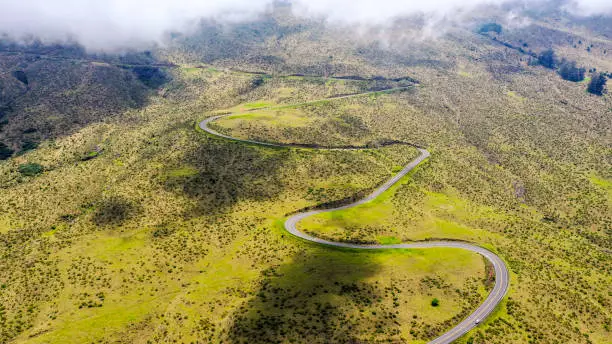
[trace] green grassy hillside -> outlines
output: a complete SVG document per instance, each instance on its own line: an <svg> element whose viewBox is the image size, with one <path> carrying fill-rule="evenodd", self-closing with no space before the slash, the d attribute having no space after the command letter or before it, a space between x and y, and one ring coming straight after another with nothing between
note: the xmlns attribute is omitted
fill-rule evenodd
<svg viewBox="0 0 612 344"><path fill-rule="evenodd" d="M167 98L154 97L143 110L132 110L103 123L88 126L73 134L43 143L39 148L2 163L2 329L3 341L45 342L122 341L190 341L203 338L239 342L251 337L261 323L274 323L271 332L259 334L262 342L284 338L308 338L323 342L335 339L428 338L446 329L483 299L484 262L477 255L449 250L444 252L424 251L383 255L327 250L288 237L279 227L279 222L287 213L316 204L345 199L375 186L393 173L394 167L407 163L417 154L412 148L400 146L368 151L327 151L272 149L246 146L213 138L194 129L194 122L210 111L231 107L241 89L251 82L252 76L213 72L176 70L176 82L166 87ZM26 163L39 163L45 170L36 176L23 176L18 167ZM293 323L326 316L326 328L315 330L319 321L306 328L296 328ZM281 314L265 299L278 300L292 296ZM256 95L248 91L237 98L247 102ZM356 329L351 336L344 332L347 322ZM442 302L438 308L429 305L434 296ZM375 319L377 314L385 316L369 324L363 319ZM95 146L98 153L84 159ZM312 286L302 284L303 279L313 280ZM450 256L461 258L445 261Z"/></svg>
<svg viewBox="0 0 612 344"><path fill-rule="evenodd" d="M145 63L166 61L178 64L154 70L133 70L134 60L90 56L80 51L58 56L42 50L40 60L17 54L1 54L0 99L2 103L0 142L15 152L0 162L0 343L124 343L425 342L455 325L483 300L491 286L490 269L478 255L448 248L377 253L323 248L295 239L281 228L287 214L323 203L345 202L373 189L418 154L414 148L398 145L355 151L335 151L257 147L213 137L198 129L196 123L211 115L233 111L239 113L214 123L216 130L245 138L326 146L371 144L392 139L426 146L432 157L378 199L359 208L319 215L299 224L304 231L335 240L388 243L443 238L466 240L492 249L508 263L511 275L510 293L496 312L460 343L608 343L611 333L611 133L612 97L587 94L585 84L566 81L555 71L537 64L531 54L553 47L559 57L577 60L579 66L608 70L610 37L577 19L563 17L552 30L553 14L532 14L530 25L515 27L503 24L503 33L478 33L479 26L497 17L475 17L473 25L454 25L429 38L416 40L412 24L399 22L388 29L355 35L351 29L290 16L281 7L261 20L223 28L207 22L194 36L177 36L169 45L143 57ZM415 84L405 91L337 99L329 97ZM596 43L590 51L573 47L579 41ZM25 72L28 84L18 78L17 69Z"/></svg>

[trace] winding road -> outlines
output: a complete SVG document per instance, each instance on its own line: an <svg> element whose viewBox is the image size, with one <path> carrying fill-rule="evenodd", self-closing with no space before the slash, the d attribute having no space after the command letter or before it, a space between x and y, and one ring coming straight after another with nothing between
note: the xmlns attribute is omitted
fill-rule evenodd
<svg viewBox="0 0 612 344"><path fill-rule="evenodd" d="M465 242L457 241L427 241L389 245L371 244L359 244L330 241L315 237L300 231L296 226L300 221L308 217L323 213L346 209L366 203L376 198L396 183L418 165L431 155L426 149L416 147L420 152L419 156L408 164L400 171L366 197L350 204L334 208L307 211L290 216L285 222L284 227L291 234L302 239L322 245L361 250L413 249L446 248L454 248L468 250L479 254L486 258L493 266L495 274L495 283L494 287L483 303L473 312L457 325L445 333L431 341L432 344L442 344L451 343L479 325L486 317L490 315L498 304L502 301L509 287L509 274L505 263L500 257L485 248ZM208 127L210 123L220 118L233 115L233 113L210 117L200 122L199 127L206 132L212 135L239 142L272 147L313 148L305 145L270 143L241 139L222 134ZM337 99L381 92L377 91L337 97L327 99ZM386 90L391 91L401 89L397 88ZM334 148L338 149L356 149L354 148ZM262 110L262 108L252 110Z"/></svg>

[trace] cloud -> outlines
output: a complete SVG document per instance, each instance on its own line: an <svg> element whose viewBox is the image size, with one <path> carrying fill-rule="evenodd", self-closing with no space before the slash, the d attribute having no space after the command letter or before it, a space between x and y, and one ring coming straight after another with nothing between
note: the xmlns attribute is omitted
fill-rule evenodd
<svg viewBox="0 0 612 344"><path fill-rule="evenodd" d="M583 15L611 14L612 14L612 1L608 0L570 0L565 7L566 8Z"/></svg>
<svg viewBox="0 0 612 344"><path fill-rule="evenodd" d="M347 23L368 23L381 24L395 17L423 13L432 16L442 16L451 14L459 10L468 10L480 5L493 4L500 4L508 0L463 0L459 2L456 0L403 0L337 0L333 1L321 0L305 0L295 5L302 10L297 12L322 16L326 16L328 20Z"/></svg>
<svg viewBox="0 0 612 344"><path fill-rule="evenodd" d="M202 18L212 18L222 22L232 22L254 18L269 9L273 0L108 0L0 0L0 32L16 38L32 35L47 41L75 40L92 50L108 50L148 46L153 42L160 42L166 33L172 31L188 32ZM325 16L329 21L347 24L365 23L382 24L391 20L395 17L423 13L433 17L453 16L461 10L467 10L482 5L504 3L508 0L463 0L459 2L455 0L294 0L294 13L303 16ZM589 14L612 12L612 0L570 0L569 6Z"/></svg>
<svg viewBox="0 0 612 344"><path fill-rule="evenodd" d="M217 18L224 21L235 21L249 18L264 11L270 2L266 0L171 0L102 0L0 0L0 32L5 33L14 38L31 34L44 40L58 40L73 39L92 49L124 48L149 44L154 41L159 41L167 31L187 31L201 18Z"/></svg>

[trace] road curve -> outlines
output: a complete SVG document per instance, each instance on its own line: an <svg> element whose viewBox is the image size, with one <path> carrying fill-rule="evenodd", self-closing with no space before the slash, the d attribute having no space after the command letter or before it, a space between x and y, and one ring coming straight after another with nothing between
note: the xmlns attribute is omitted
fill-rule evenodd
<svg viewBox="0 0 612 344"><path fill-rule="evenodd" d="M387 245L373 244L360 244L330 241L315 237L300 231L296 226L300 221L308 217L323 213L346 209L366 203L376 198L396 183L418 165L431 155L426 149L416 147L420 152L419 156L408 164L399 172L364 198L350 204L334 208L307 211L290 216L285 222L284 227L291 234L307 241L323 245L360 250L415 249L442 248L454 248L468 250L479 254L486 258L493 266L495 274L495 284L493 289L482 304L472 313L457 325L442 335L432 340L430 344L444 344L451 343L475 327L487 317L503 299L509 287L509 274L505 263L500 257L485 248L465 242L457 241L427 241ZM222 134L208 127L208 124L220 118L233 115L229 113L210 117L200 122L198 127L212 135L239 142L272 147L282 147L313 148L301 145L272 143L241 139ZM343 98L366 94L375 92L369 92L360 94L338 97Z"/></svg>

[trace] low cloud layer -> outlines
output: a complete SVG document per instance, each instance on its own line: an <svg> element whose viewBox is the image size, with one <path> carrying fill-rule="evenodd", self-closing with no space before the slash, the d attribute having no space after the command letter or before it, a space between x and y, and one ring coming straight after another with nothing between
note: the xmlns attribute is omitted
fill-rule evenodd
<svg viewBox="0 0 612 344"><path fill-rule="evenodd" d="M0 0L0 33L7 34L13 38L22 38L29 35L49 41L64 40L68 39L77 41L90 49L99 50L110 50L131 47L141 47L161 40L168 31L188 31L200 18L212 18L222 21L239 21L253 18L269 9L273 0L105 0ZM479 5L504 3L508 0L438 0L294 0L294 12L298 15L324 17L331 21L349 24L358 23L382 24L395 17L421 13L427 13L439 16L452 15L459 10L468 10ZM567 1L566 5L585 14L612 13L612 0L577 0ZM544 0L527 0L532 2Z"/></svg>

